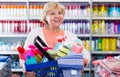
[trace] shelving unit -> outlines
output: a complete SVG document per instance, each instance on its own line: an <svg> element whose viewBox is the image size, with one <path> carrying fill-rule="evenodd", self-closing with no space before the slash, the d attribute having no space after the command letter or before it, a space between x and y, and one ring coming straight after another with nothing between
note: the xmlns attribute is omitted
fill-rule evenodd
<svg viewBox="0 0 120 77"><path fill-rule="evenodd" d="M110 44L107 46L111 46L110 45L112 46L112 43L110 42L113 42L109 40L112 38L116 38L116 43L113 44L117 44L115 50L110 50L110 49L113 47L108 48L109 50L92 50L91 52L92 60L100 59L104 59L105 57L111 55L109 56L120 55L120 51L117 49L117 45L119 44L118 38L120 37L120 33L107 33L102 34L98 33L99 34L91 34L92 40L91 40L92 42L94 38L98 38L96 39L102 38L103 41L103 38L107 38L107 44ZM101 8L103 3L104 4L106 9L104 10L107 10L107 16L93 16L92 19L93 23L96 19L98 22L102 20L105 21L105 28L106 26L106 21L108 23L109 20L111 24L111 21L115 26L115 21L119 21L117 22L120 23L120 16L110 16L109 13L113 11L111 10L108 11L108 10L111 6L108 5L111 4L109 5L118 4L120 3L120 0L92 0L92 4L94 8L96 5L100 10L100 6ZM119 7L120 9L120 7L116 6L118 7L114 6L115 8L112 9L118 8L117 9L117 11ZM100 43L96 45L99 45L100 47L100 44ZM120 15L120 12L118 12L119 13ZM93 72L95 71L94 69ZM113 12L112 14L114 14ZM112 32L112 30L110 31ZM98 41L100 42L100 40ZM95 3L95 6L94 5ZM93 12L92 13L93 15ZM118 27L117 28L118 30Z"/></svg>
<svg viewBox="0 0 120 77"><path fill-rule="evenodd" d="M15 1L11 0L0 0L0 4L3 5L10 5L10 6L14 5L15 7L20 4L20 5L24 5L25 7L25 11L26 11L24 16L2 16L1 14L0 19L0 23L3 25L4 22L5 24L9 22L11 26L11 21L20 22L18 21L22 22L20 21L25 21L27 26L30 24L29 21L40 20L40 17L31 17L29 16L30 10L29 5L34 5L38 4L37 5L42 3L42 5L47 2L49 1L45 0L43 1L37 0L19 0ZM0 40L6 42L4 43L9 43L16 42L22 39L22 40L26 41L25 40L29 32L9 32L11 33L6 32L2 32L1 34L0 32ZM61 0L57 1L65 4L67 3L74 4L75 1L75 4L82 3L80 2L85 3L89 3L89 0L75 0L74 2L71 0L69 2L67 1ZM2 51L4 50L0 51L0 55L18 55L18 52L16 51L6 50ZM90 17L82 17L82 15L79 19L79 17L65 17L65 20L90 20ZM12 70L10 71L15 72L22 72L22 69L20 68L12 68ZM90 34L80 34L82 35L76 34L76 36L81 37L90 37ZM8 12L7 8L3 8L5 9L4 12L8 13ZM87 71L89 71L89 68L84 69ZM19 8L15 9L17 8L13 9L16 10L21 8Z"/></svg>
<svg viewBox="0 0 120 77"><path fill-rule="evenodd" d="M120 0L92 0L92 2L120 2Z"/></svg>
<svg viewBox="0 0 120 77"><path fill-rule="evenodd" d="M40 20L40 17L36 16L38 17L31 17L29 16L30 10L29 5L36 5L36 4L38 5L42 3L42 5L50 0L39 1L41 0L19 0L15 1L11 0L0 0L0 4L4 4L7 5L7 4L11 5L15 5L15 6L19 5L20 2L20 5L24 5L26 6L25 10L26 11L25 14L24 18L23 16L11 16L13 17L7 16L8 17L4 16L0 16L0 20L3 25L4 20L5 21L10 21L8 22L15 21L26 21L28 27L29 23L29 21ZM24 32L19 32L11 33L3 32L5 33L0 33L1 40L10 43L8 42L13 42L18 41L18 37L19 39L20 41L21 39L25 41L26 38L29 32L26 32L22 33ZM75 1L75 4L82 3L88 3L91 1L89 0L75 0L74 2L71 0L68 2L69 1L59 0L57 1L65 4L67 3L74 4ZM81 17L83 16L79 17L65 17L65 20L81 20L79 21L84 20L90 20L90 17L89 16L85 17ZM18 55L18 52L16 51L0 51L0 54L3 55ZM81 37L88 37L89 39L90 35L90 34L76 34L76 36ZM12 68L12 72L22 72L22 69L20 68ZM86 72L87 71L91 70L89 68L85 68ZM8 13L6 9L5 12L6 12ZM3 38L8 38L6 39Z"/></svg>
<svg viewBox="0 0 120 77"><path fill-rule="evenodd" d="M67 1L68 0L57 0L59 2L65 5L79 4L80 5L89 5L90 8L89 9L90 13L89 16L71 16L73 17L67 16L65 18L65 22L63 23L71 23L71 22L75 24L79 22L81 23L82 24L88 22L89 22L90 26L90 32L88 33L79 33L79 31L76 35L77 37L82 38L89 39L90 46L93 46L92 45L93 38L105 38L103 37L110 38L120 38L120 33L116 34L93 34L91 30L92 30L92 24L94 20L96 20L113 21L117 20L120 24L120 18L119 16L115 17L107 17L109 16L104 17L96 16L92 16L93 12L92 13L93 6L91 5L98 4L105 4L120 3L120 0L73 0L75 1L71 0ZM0 26L2 22L6 24L8 22L12 23L10 22L12 21L22 23L24 20L26 24L26 25L31 27L30 24L36 23L36 27L41 23L39 22L38 21L40 20L40 16L30 16L31 12L30 10L31 10L29 6L31 5L31 6L35 5L39 5L43 6L46 2L49 2L49 0L0 0L0 5L5 4L5 5L9 4L10 5L25 5L25 12L24 16L20 17L22 16L16 16L8 17L10 16L4 17L6 16L0 16ZM0 39L1 41L5 41L7 43L11 42L10 43L19 41L20 40L25 41L26 38L29 32L28 30L25 32L13 32L9 33L5 32L1 33L0 31ZM119 50L114 51L108 50L110 51L104 51L92 50L92 48L90 47L91 58L96 55L96 56L103 55L109 55L111 54L116 55L120 55L120 54ZM0 51L0 55L18 55L18 52L16 51ZM92 73L93 75L93 71L94 71L92 67L91 62L89 68L85 68L85 71L89 72L90 76L89 74L90 77ZM14 68L13 67L12 72L22 72L22 69L20 68ZM55 1L56 0L51 0L51 1ZM78 22L74 22L74 21L78 21ZM74 32L72 28L73 33ZM5 9L4 11L6 11ZM72 25L71 27L73 27ZM37 22L36 21L37 19Z"/></svg>

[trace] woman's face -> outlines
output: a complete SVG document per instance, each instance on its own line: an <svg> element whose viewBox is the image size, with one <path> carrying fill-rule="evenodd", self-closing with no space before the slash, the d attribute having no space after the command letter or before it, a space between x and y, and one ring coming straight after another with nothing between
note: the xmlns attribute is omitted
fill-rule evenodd
<svg viewBox="0 0 120 77"><path fill-rule="evenodd" d="M58 27L59 27L62 22L63 22L64 16L64 15L61 9L52 9L54 10L50 10L47 12L46 19L50 27L55 27L53 28Z"/></svg>

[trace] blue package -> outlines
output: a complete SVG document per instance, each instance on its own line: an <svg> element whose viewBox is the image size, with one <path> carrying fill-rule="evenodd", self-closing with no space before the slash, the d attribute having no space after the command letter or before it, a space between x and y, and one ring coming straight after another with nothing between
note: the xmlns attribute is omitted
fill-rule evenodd
<svg viewBox="0 0 120 77"><path fill-rule="evenodd" d="M11 57L7 56L0 56L0 62L4 62L9 61L7 60Z"/></svg>

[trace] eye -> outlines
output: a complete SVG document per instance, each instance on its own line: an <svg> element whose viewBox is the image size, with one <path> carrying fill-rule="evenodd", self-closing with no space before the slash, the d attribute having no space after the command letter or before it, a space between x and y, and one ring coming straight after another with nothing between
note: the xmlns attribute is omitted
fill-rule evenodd
<svg viewBox="0 0 120 77"><path fill-rule="evenodd" d="M50 15L55 15L55 13L53 12L51 12Z"/></svg>
<svg viewBox="0 0 120 77"><path fill-rule="evenodd" d="M58 14L64 14L62 12L58 12Z"/></svg>

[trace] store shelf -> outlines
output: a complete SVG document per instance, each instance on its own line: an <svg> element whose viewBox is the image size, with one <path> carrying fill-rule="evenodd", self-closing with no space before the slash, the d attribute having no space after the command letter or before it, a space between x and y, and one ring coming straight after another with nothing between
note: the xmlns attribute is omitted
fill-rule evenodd
<svg viewBox="0 0 120 77"><path fill-rule="evenodd" d="M0 20L23 20L21 21L26 20L28 19L25 17L9 17L11 16L7 17L3 16L4 17L0 17Z"/></svg>
<svg viewBox="0 0 120 77"><path fill-rule="evenodd" d="M3 33L4 34L0 34L0 37L27 37L28 34L22 33L11 34L7 34Z"/></svg>
<svg viewBox="0 0 120 77"><path fill-rule="evenodd" d="M120 37L120 34L92 34L92 37Z"/></svg>
<svg viewBox="0 0 120 77"><path fill-rule="evenodd" d="M23 69L21 68L12 68L11 71L14 72L23 72Z"/></svg>
<svg viewBox="0 0 120 77"><path fill-rule="evenodd" d="M27 0L0 0L0 2L27 2Z"/></svg>
<svg viewBox="0 0 120 77"><path fill-rule="evenodd" d="M65 17L65 19L71 19L75 20L73 19L82 20L80 19L85 20L83 19L88 20L91 18L89 17L81 16L83 17Z"/></svg>
<svg viewBox="0 0 120 77"><path fill-rule="evenodd" d="M42 5L47 2L53 1L57 1L63 3L71 5L70 4L78 3L76 4L82 3L80 4L85 3L92 5L92 3L96 3L100 4L101 3L108 3L112 4L113 1L113 3L118 2L120 3L120 0L0 0L1 4L7 2L11 2L9 3L13 2L17 3L19 6L19 2L21 6L21 3L27 6L29 6L29 2L31 6L32 5L35 5L42 4ZM34 15L33 15L32 14L30 18L29 15L25 15L29 13L28 11L29 11L28 7L26 10L26 14L23 15L25 16L19 17L21 16L12 17L12 15L10 16L6 16L6 17L1 15L0 17L0 21L11 20L18 20L22 21L25 20L23 21L34 20L40 20L41 17L38 14L38 17ZM120 17L89 17L81 16L83 17L77 16L79 17L66 17L63 19L68 20L87 20L91 21L96 20L118 20L119 22L120 18ZM15 37L22 39L27 37L29 35L25 33L17 33L11 34L1 33L0 36L1 39L8 40L9 38L13 38L11 39L17 41L15 39L17 38ZM98 37L113 37L117 38L115 37L120 37L120 34L76 34L77 37L82 37L84 38L89 37L91 38L96 37L100 38ZM95 53L95 57L97 55L98 57L100 53L102 55L111 54L120 54L120 51L91 51L91 55L94 55ZM0 51L0 54L5 55L14 55L14 56L18 55L18 52L16 51ZM22 68L12 68L11 71L14 72L23 72ZM90 68L86 68L83 70L88 71L94 71L94 70L91 66ZM90 10L92 10L91 6L92 7L91 5ZM90 14L92 14L91 12ZM32 16L34 16L33 18ZM17 40L19 40L18 38ZM91 39L90 41L92 41ZM27 23L28 25L28 22ZM91 26L91 23L90 24ZM7 39L4 39L5 38Z"/></svg>
<svg viewBox="0 0 120 77"><path fill-rule="evenodd" d="M48 2L52 1L65 2L90 2L90 0L73 0L75 1L71 0L28 0L31 2Z"/></svg>
<svg viewBox="0 0 120 77"><path fill-rule="evenodd" d="M90 53L95 54L120 54L120 51L93 51Z"/></svg>
<svg viewBox="0 0 120 77"><path fill-rule="evenodd" d="M101 2L120 2L120 0L92 0L92 2L98 2L96 3Z"/></svg>
<svg viewBox="0 0 120 77"><path fill-rule="evenodd" d="M93 20L120 20L120 17L92 17Z"/></svg>
<svg viewBox="0 0 120 77"><path fill-rule="evenodd" d="M76 34L77 37L90 37L90 34Z"/></svg>
<svg viewBox="0 0 120 77"><path fill-rule="evenodd" d="M5 55L18 55L18 51L0 51L0 54Z"/></svg>
<svg viewBox="0 0 120 77"><path fill-rule="evenodd" d="M84 68L84 71L90 71L90 68Z"/></svg>
<svg viewBox="0 0 120 77"><path fill-rule="evenodd" d="M67 20L71 19L76 20L89 20L91 18L89 17L66 17L63 19ZM40 19L42 17L29 17L29 19L34 19L32 20L36 19Z"/></svg>

